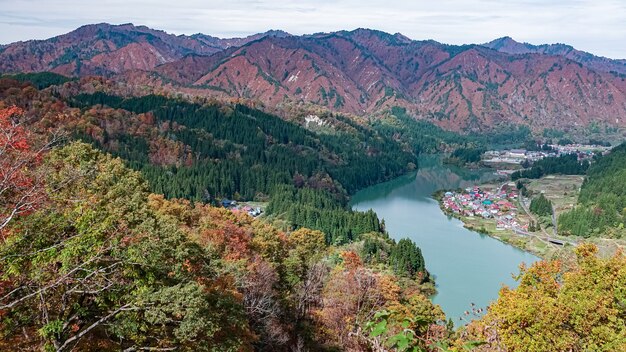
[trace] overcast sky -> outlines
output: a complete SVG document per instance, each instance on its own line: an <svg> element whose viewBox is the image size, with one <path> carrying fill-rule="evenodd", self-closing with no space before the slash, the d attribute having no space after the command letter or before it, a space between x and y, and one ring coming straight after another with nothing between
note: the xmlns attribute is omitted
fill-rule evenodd
<svg viewBox="0 0 626 352"><path fill-rule="evenodd" d="M598 55L614 58L626 58L626 0L298 0L294 1L278 0L36 0L0 0L0 43L4 44L20 40L43 39L68 32L83 24L105 22L118 24L131 22L177 34L193 34L198 32L221 37L243 36L272 29L281 29L294 34L305 34L363 27L382 30L391 33L399 32L413 39L432 39L449 44L482 43L507 35L517 40L535 44L550 43L566 43Z"/></svg>

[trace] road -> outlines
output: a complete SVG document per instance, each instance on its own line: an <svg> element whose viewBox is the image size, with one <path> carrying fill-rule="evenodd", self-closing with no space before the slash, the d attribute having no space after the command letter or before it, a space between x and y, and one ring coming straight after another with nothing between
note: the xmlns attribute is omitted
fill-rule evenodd
<svg viewBox="0 0 626 352"><path fill-rule="evenodd" d="M530 211L527 204L526 203L525 199L528 199L520 195L519 204L520 204L525 212L531 219L535 224L539 225L539 221L537 219ZM549 237L549 235L542 226L541 231L544 235L545 239Z"/></svg>
<svg viewBox="0 0 626 352"><path fill-rule="evenodd" d="M555 244L554 241L557 241L561 243L567 243L572 245L576 247L578 243L576 241L561 239L563 238L556 238L557 234L557 223L554 206L552 209L553 236L552 237L546 232L544 228L541 228L541 232L544 236L527 232L520 229L514 229L514 233L518 234L535 237L545 242ZM538 224L539 223L533 214L529 210L525 201L525 197L520 196L519 203L531 219L533 221Z"/></svg>
<svg viewBox="0 0 626 352"><path fill-rule="evenodd" d="M556 211L554 207L554 205L552 205L552 214L551 214L553 226L553 235L556 236L557 236L557 226Z"/></svg>

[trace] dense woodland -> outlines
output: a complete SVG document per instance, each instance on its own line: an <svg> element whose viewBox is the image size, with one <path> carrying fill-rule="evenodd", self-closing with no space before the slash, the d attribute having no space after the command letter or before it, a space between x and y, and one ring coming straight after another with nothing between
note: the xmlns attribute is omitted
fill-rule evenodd
<svg viewBox="0 0 626 352"><path fill-rule="evenodd" d="M414 150L427 153L433 153L448 152L450 148L471 150L472 149L482 149L513 148L520 147L530 142L534 143L530 129L526 126L509 126L482 133L460 134L444 130L428 121L417 120L408 113L405 108L395 107L390 110L389 116L376 119L371 122L372 126L386 136L392 136L398 141L407 145Z"/></svg>
<svg viewBox="0 0 626 352"><path fill-rule="evenodd" d="M334 134L315 134L298 125L241 105L229 106L220 104L200 105L153 95L137 98L122 98L101 93L88 95L84 94L73 97L71 103L81 109L87 115L102 115L99 109L104 106L122 111L121 118L138 119L135 128L118 128L129 122L112 119L109 115L97 121L98 126L77 126L73 133L75 137L89 142L124 159L147 178L153 191L169 198L185 198L195 201L214 203L224 197L239 200L272 200L267 210L269 215L284 215L291 228L306 227L326 231L330 243L346 243L355 239L358 234L373 231L380 231L375 214L354 212L346 208L346 196L363 187L395 177L415 167L416 153L403 150L399 144L370 129L343 118L350 131L338 131ZM129 133L143 128L150 131Z"/></svg>
<svg viewBox="0 0 626 352"><path fill-rule="evenodd" d="M306 178L330 176L350 193L369 185L385 180L406 172L409 163L415 163L415 154L402 150L398 144L369 129L347 120L351 128L350 133L316 134L300 126L271 115L244 106L200 105L154 95L137 98L121 98L100 93L89 95L78 95L71 100L74 105L86 109L96 105L102 105L136 114L150 114L165 138L181 143L187 148L190 155L185 161L190 165L170 165L175 168L145 170L146 177L153 182L155 189L169 196L191 198L199 201L207 192L218 197L232 197L237 193L244 199L252 199L257 191L268 195L274 186L287 182L298 176ZM129 161L133 167L141 168L149 165L150 140L125 134L122 130L119 135L109 135L106 130L98 139L102 147L109 147L114 153ZM171 177L167 180L159 180L157 174L167 174L162 171L171 171ZM111 140L118 141L119 146L113 149L106 144Z"/></svg>
<svg viewBox="0 0 626 352"><path fill-rule="evenodd" d="M547 152L552 151L555 149L546 143L542 144L536 142L538 141L530 140L525 143L524 148L525 149L529 151L545 151Z"/></svg>
<svg viewBox="0 0 626 352"><path fill-rule="evenodd" d="M461 166L468 164L476 163L480 162L483 151L482 149L461 147L456 149L445 159L444 158L444 163Z"/></svg>
<svg viewBox="0 0 626 352"><path fill-rule="evenodd" d="M292 185L281 185L273 192L266 210L268 214L275 215L286 220L293 229L301 226L321 230L326 234L326 243L331 244L345 244L359 239L359 235L371 232L385 232L377 216L373 211L359 212L346 210L346 205L337 201L326 191L309 188L297 188Z"/></svg>
<svg viewBox="0 0 626 352"><path fill-rule="evenodd" d="M608 237L623 238L626 234L624 227L626 216L626 144L622 144L612 149L610 153L598 158L590 166L580 192L577 206L572 211L562 214L558 221L560 229L563 233L586 237Z"/></svg>
<svg viewBox="0 0 626 352"><path fill-rule="evenodd" d="M530 168L517 171L511 174L511 179L515 181L522 178L535 179L541 178L542 176L550 174L575 175L584 175L589 167L590 164L588 160L578 161L578 154L568 154L555 157L548 157L534 162Z"/></svg>
<svg viewBox="0 0 626 352"><path fill-rule="evenodd" d="M538 196L532 199L529 209L531 212L539 216L551 216L553 211L551 201L546 198L543 193Z"/></svg>
<svg viewBox="0 0 626 352"><path fill-rule="evenodd" d="M438 331L437 335L424 334L420 343L424 347L446 331L442 313L425 296L433 291L431 285L421 285L427 276L421 252L411 243L397 244L378 231L367 233L367 239L380 243L375 252L379 260L363 262L363 241L353 241L347 246L328 246L325 233L304 228L285 233L266 222L255 220L246 214L183 200L167 200L161 195L151 194L141 174L126 167L121 159L111 157L80 141L54 147L14 122L22 112L17 108L0 110L2 181L0 248L2 282L0 286L0 349L87 350L97 351L178 349L191 351L278 350L306 349L323 350L368 348L360 326L371 320L378 310L393 309L398 319L412 318L429 321L427 331Z"/></svg>
<svg viewBox="0 0 626 352"><path fill-rule="evenodd" d="M25 82L0 80L0 350L99 351L181 350L186 351L388 351L617 351L626 349L626 316L623 310L626 264L623 254L600 260L594 247L586 245L578 248L578 262L566 273L559 262L542 262L521 270L518 289L503 288L498 299L487 312L477 311L474 323L456 330L427 296L434 292L420 248L410 240L392 241L384 232L384 226L373 212L352 212L345 207L348 193L411 168L420 144L348 121L336 133L316 133L245 106L225 104L198 104L160 97L126 98L92 92L102 82L87 81L87 93L67 102L63 89L53 86L41 91ZM626 152L622 146L590 167L579 207L596 210L601 195L618 188ZM222 197L269 200L269 217L258 219L210 204ZM248 169L261 170L253 181L244 177ZM203 179L213 169L221 170L214 178ZM288 223L278 229L270 220Z"/></svg>
<svg viewBox="0 0 626 352"><path fill-rule="evenodd" d="M67 82L71 81L72 79L68 77L58 74L50 72L39 72L35 73L22 73L11 75L4 75L0 76L0 80L2 78L13 80L24 83L31 84L38 89L43 89L55 85L60 85Z"/></svg>

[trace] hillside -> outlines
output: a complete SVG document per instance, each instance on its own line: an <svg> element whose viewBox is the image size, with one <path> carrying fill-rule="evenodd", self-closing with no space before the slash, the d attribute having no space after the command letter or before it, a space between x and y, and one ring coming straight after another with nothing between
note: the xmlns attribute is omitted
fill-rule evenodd
<svg viewBox="0 0 626 352"><path fill-rule="evenodd" d="M233 46L239 46L266 36L284 36L289 34L278 31L257 34L246 38L221 39L198 33L190 36L169 34L165 32L131 24L115 25L101 23L83 26L69 33L45 40L34 40L10 44L0 48L0 72L9 73L23 73L43 71L50 71L70 76L101 75L109 75L135 69L150 70L161 64L178 60L190 54L209 55Z"/></svg>
<svg viewBox="0 0 626 352"><path fill-rule="evenodd" d="M338 228L326 233L305 228L283 231L265 220L256 220L246 214L187 200L167 200L162 195L151 194L142 175L128 168L124 162L79 141L50 146L50 121L16 124L25 121L21 108L0 108L0 174L0 188L4 196L0 200L1 310L0 341L1 350L112 351L124 350L239 351L288 351L307 349L318 351L363 351L377 348L427 350L441 349L487 351L506 350L559 351L582 349L624 350L623 306L626 259L620 252L611 258L598 258L596 247L586 244L577 248L578 262L566 273L560 261L541 261L521 269L518 288L502 287L499 298L486 311L471 305L477 320L458 330L428 298L433 292L420 248L408 238L395 242L379 229L365 232L345 243L336 243L332 236ZM320 194L302 192L297 202L308 203ZM117 103L138 108L146 104L120 99ZM340 206L322 216L341 213ZM134 118L150 121L149 113ZM38 112L43 118L51 105ZM103 125L116 126L111 119ZM50 101L37 101L39 107Z"/></svg>
<svg viewBox="0 0 626 352"><path fill-rule="evenodd" d="M587 237L623 238L626 234L624 229L626 202L626 143L613 148L609 154L597 158L596 162L592 163L587 172L586 178L581 188L578 203L572 211L563 214L558 218L559 229L566 234Z"/></svg>
<svg viewBox="0 0 626 352"><path fill-rule="evenodd" d="M129 75L121 78L140 84L158 86L192 95L242 98L273 106L313 103L337 111L366 115L395 106L405 107L412 116L430 120L447 129L457 130L483 130L509 124L527 124L536 129L551 127L566 129L595 123L621 126L625 123L620 117L626 112L626 84L623 76L583 64L564 56L541 54L510 54L487 49L481 46L450 46L430 41L411 41L401 36L366 30L298 37L266 38L205 58L188 58L158 67L153 74Z"/></svg>
<svg viewBox="0 0 626 352"><path fill-rule="evenodd" d="M105 75L132 87L150 87L175 94L181 93L193 96L238 99L257 103L276 110L301 106L318 106L332 111L367 116L398 106L406 108L409 115L434 122L445 129L460 131L478 131L516 124L528 125L537 131L546 128L569 129L595 124L624 127L626 108L626 68L624 60L612 60L595 56L561 44L535 46L516 42L509 38L501 38L486 44L457 46L430 41L415 41L404 36L366 29L297 36L278 31L272 31L240 39L219 39L204 35L176 36L142 26L97 24L85 26L67 34L47 40L15 43L4 47L0 53L0 72L51 71L68 75Z"/></svg>
<svg viewBox="0 0 626 352"><path fill-rule="evenodd" d="M42 134L32 125L18 125L13 122L23 118L23 110L15 107L0 109L0 188L3 196L0 200L0 270L2 277L0 284L0 350L104 351L167 350L196 351L290 351L297 347L320 351L363 350L369 345L361 328L379 311L390 308L399 310L393 316L398 319L418 317L422 328L444 330L441 311L426 298L433 288L423 284L428 279L421 251L413 242L406 240L395 242L380 231L370 231L346 246L329 241L323 232L303 228L286 232L242 213L184 200L166 200L162 195L150 194L147 183L139 173L128 168L121 159L112 157L80 142L50 145L52 135ZM423 329L424 345L434 341Z"/></svg>
<svg viewBox="0 0 626 352"><path fill-rule="evenodd" d="M410 147L370 127L360 125L342 115L326 115L308 125L300 125L243 105L216 102L198 103L155 95L139 97L124 97L101 92L76 94L63 98L47 89L37 90L28 84L9 79L0 79L0 105L18 105L33 126L44 133L57 130L71 139L85 141L126 161L130 167L142 172L154 193L164 194L168 198L185 198L193 201L217 205L224 199L266 201L280 198L283 202L271 204L267 212L285 219L288 228L307 227L324 231L332 243L346 243L364 233L383 230L375 214L354 212L346 209L347 196L364 187L393 178L416 168L419 142Z"/></svg>

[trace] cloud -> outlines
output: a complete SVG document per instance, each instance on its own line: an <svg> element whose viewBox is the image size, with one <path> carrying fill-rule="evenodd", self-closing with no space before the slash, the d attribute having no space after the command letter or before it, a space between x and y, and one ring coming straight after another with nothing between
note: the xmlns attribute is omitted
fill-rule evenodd
<svg viewBox="0 0 626 352"><path fill-rule="evenodd" d="M47 0L0 0L0 43L31 39L41 39L68 32L83 24L100 22L140 24L178 34L204 33L223 37L242 36L273 29L282 29L295 34L304 34L362 27L377 29L392 33L400 32L413 39L434 39L448 44L482 43L505 35L534 44L564 42L595 54L616 58L626 58L626 2L622 0L443 0L436 1L364 0L179 0L112 0L92 1L60 0L52 2Z"/></svg>

